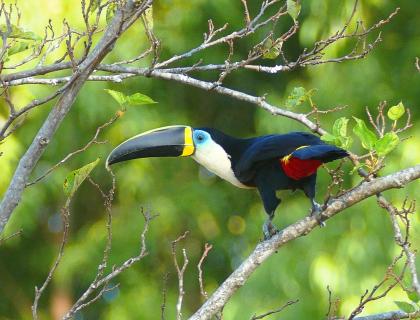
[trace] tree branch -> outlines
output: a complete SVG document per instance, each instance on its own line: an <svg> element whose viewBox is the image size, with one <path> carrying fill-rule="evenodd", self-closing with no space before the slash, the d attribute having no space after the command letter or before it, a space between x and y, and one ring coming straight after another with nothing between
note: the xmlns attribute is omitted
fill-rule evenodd
<svg viewBox="0 0 420 320"><path fill-rule="evenodd" d="M143 2L137 7L133 1L129 1L121 8L116 13L113 19L105 31L103 36L91 53L87 55L86 59L77 66L77 70L73 73L66 89L62 94L27 150L19 162L12 179L0 205L0 233L2 232L12 213L20 201L22 194L31 173L62 121L65 117L70 109L78 93L83 85L90 75L104 58L112 49L116 41L125 30L134 22L133 17L137 17L147 9L151 4L153 0L148 0Z"/></svg>
<svg viewBox="0 0 420 320"><path fill-rule="evenodd" d="M200 308L197 312L188 319L193 320L202 320L209 319L222 309L229 299L238 289L244 285L247 280L258 267L263 262L277 251L283 245L295 239L311 232L318 224L319 218L312 216L302 219L280 231L269 240L259 243L254 250L249 256L219 287L213 294ZM386 190L394 188L400 188L412 181L420 178L420 164L397 172L389 175L366 182L334 199L331 199L329 204L321 214L322 220L327 220L347 208L371 196Z"/></svg>
<svg viewBox="0 0 420 320"><path fill-rule="evenodd" d="M306 117L306 115L279 108L266 102L264 97L257 97L239 91L224 87L214 83L196 79L183 74L176 74L168 72L163 72L159 70L155 70L148 72L141 68L107 65L102 65L98 68L103 71L122 73L128 73L168 80L182 83L209 91L213 91L223 95L229 96L238 100L243 101L257 105L274 115L284 116L300 122L306 126L311 130L321 135L326 132L316 124Z"/></svg>
<svg viewBox="0 0 420 320"><path fill-rule="evenodd" d="M366 316L358 317L354 318L354 320L389 320L408 319L415 319L420 317L420 311L415 312L411 313L407 313L402 311L391 311L389 312L388 312Z"/></svg>

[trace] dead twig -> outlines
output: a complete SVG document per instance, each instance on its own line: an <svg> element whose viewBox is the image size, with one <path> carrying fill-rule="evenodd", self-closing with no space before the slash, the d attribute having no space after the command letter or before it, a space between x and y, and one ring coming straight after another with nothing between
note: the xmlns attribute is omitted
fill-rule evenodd
<svg viewBox="0 0 420 320"><path fill-rule="evenodd" d="M46 177L52 172L65 163L74 156L81 153L85 151L94 144L103 144L108 142L106 141L98 141L98 137L102 130L107 127L114 123L116 120L120 118L120 112L117 112L111 119L97 128L95 134L87 144L81 148L66 155L63 159L47 170L41 175L32 181L26 184L26 187L31 186L42 180Z"/></svg>
<svg viewBox="0 0 420 320"><path fill-rule="evenodd" d="M151 215L147 212L141 208L141 212L144 218L145 222L142 232L140 236L140 249L138 255L130 258L125 261L118 267L113 267L111 271L106 275L96 276L95 279L86 290L73 305L63 318L63 320L67 320L72 318L75 313L90 305L96 301L97 297L104 293L104 287L107 287L108 283L134 264L139 262L148 254L146 244L146 235L148 231L151 220L156 217ZM92 299L90 297L99 289L99 295L95 295ZM98 268L98 273L102 273L101 268Z"/></svg>
<svg viewBox="0 0 420 320"><path fill-rule="evenodd" d="M7 241L13 238L22 234L23 233L23 229L21 229L5 237L0 238L0 246L4 244Z"/></svg>
<svg viewBox="0 0 420 320"><path fill-rule="evenodd" d="M59 265L63 257L66 244L67 244L70 226L69 220L70 214L70 204L73 197L68 197L65 204L61 211L63 222L63 227L64 229L62 239L59 247L58 254L44 282L40 288L35 287L35 294L34 301L32 307L32 315L34 320L38 320L38 306L40 298L51 281L53 277L55 272Z"/></svg>
<svg viewBox="0 0 420 320"><path fill-rule="evenodd" d="M182 320L182 307L183 299L185 294L184 287L184 274L187 266L189 262L186 252L185 248L182 249L183 263L182 267L179 266L176 256L176 247L179 242L187 237L189 231L185 231L183 235L179 236L176 240L172 241L171 245L174 264L177 272L178 278L178 283L179 289L178 300L176 306L176 320Z"/></svg>
<svg viewBox="0 0 420 320"><path fill-rule="evenodd" d="M265 313L260 315L255 315L251 317L251 320L257 320L262 319L270 315L278 313L282 311L289 306L295 304L299 302L299 299L295 299L297 300L293 300L289 301L285 304L279 308Z"/></svg>
<svg viewBox="0 0 420 320"><path fill-rule="evenodd" d="M167 282L168 284L169 273L166 273L163 278L163 283L162 296L161 313L161 320L165 320L165 314L167 298Z"/></svg>
<svg viewBox="0 0 420 320"><path fill-rule="evenodd" d="M213 246L206 243L204 249L203 253L201 257L197 266L198 270L200 291L201 295L207 300L208 299L208 295L206 291L204 290L203 277L202 265L209 252L212 248Z"/></svg>
<svg viewBox="0 0 420 320"><path fill-rule="evenodd" d="M366 289L365 293L361 296L359 305L352 311L348 319L348 320L352 320L359 314L360 314L368 303L382 298L386 296L396 285L398 285L404 276L408 262L405 263L400 274L396 275L394 271L394 268L399 260L404 256L402 251L399 256L396 257L388 268L385 277L378 284L373 287L371 291L367 290ZM388 281L392 282L386 287L382 293L377 293L379 289L381 289Z"/></svg>

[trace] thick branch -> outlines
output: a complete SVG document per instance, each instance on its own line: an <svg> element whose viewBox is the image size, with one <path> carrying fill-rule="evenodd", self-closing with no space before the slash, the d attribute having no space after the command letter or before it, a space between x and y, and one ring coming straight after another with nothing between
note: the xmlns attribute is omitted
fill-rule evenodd
<svg viewBox="0 0 420 320"><path fill-rule="evenodd" d="M408 319L415 319L419 317L420 317L420 312L407 313L402 311L390 311L392 312L388 312L366 316L358 317L354 319L357 320L389 320Z"/></svg>
<svg viewBox="0 0 420 320"><path fill-rule="evenodd" d="M133 1L128 1L126 5L116 12L115 16L110 24L105 31L103 36L97 45L79 66L69 81L69 86L63 93L50 113L44 123L20 161L9 186L0 204L0 233L2 232L12 213L18 204L20 200L30 174L64 118L70 109L77 95L84 83L102 60L112 49L119 36L135 21L131 19L138 16L139 12L144 12L151 4L153 0L148 0L143 2L139 8L136 7Z"/></svg>
<svg viewBox="0 0 420 320"><path fill-rule="evenodd" d="M259 244L249 256L222 284L214 293L189 320L198 320L211 319L217 312L221 310L235 292L244 285L247 280L258 267L263 262L285 244L312 231L318 224L317 217L309 216L289 226L281 231L270 239ZM420 178L420 164L380 178L374 179L368 182L364 182L359 186L335 199L332 199L329 205L321 214L323 220L326 220L347 208L371 196L386 190L394 188L400 188L412 181Z"/></svg>

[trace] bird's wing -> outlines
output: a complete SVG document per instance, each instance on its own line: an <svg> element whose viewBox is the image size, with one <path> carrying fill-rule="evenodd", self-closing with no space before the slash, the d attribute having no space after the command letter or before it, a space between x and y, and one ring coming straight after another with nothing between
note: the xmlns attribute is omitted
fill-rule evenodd
<svg viewBox="0 0 420 320"><path fill-rule="evenodd" d="M256 168L258 164L266 160L275 159L279 159L291 153L301 146L316 145L322 145L325 143L316 136L305 132L293 132L288 134L278 135L271 135L255 138L234 167L235 174L240 181L248 181L254 177Z"/></svg>
<svg viewBox="0 0 420 320"><path fill-rule="evenodd" d="M323 163L325 163L338 159L348 156L347 151L333 145L325 144L319 145L313 145L306 148L302 148L292 152L292 156L299 159L304 160L319 160Z"/></svg>

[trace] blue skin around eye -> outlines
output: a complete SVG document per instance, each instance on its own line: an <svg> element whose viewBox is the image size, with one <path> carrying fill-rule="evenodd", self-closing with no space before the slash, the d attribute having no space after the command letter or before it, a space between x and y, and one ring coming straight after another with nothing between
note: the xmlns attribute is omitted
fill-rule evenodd
<svg viewBox="0 0 420 320"><path fill-rule="evenodd" d="M209 141L209 134L207 132L200 130L195 130L193 136L193 138L195 145L202 145L207 142ZM200 137L204 138L201 140L197 139Z"/></svg>

